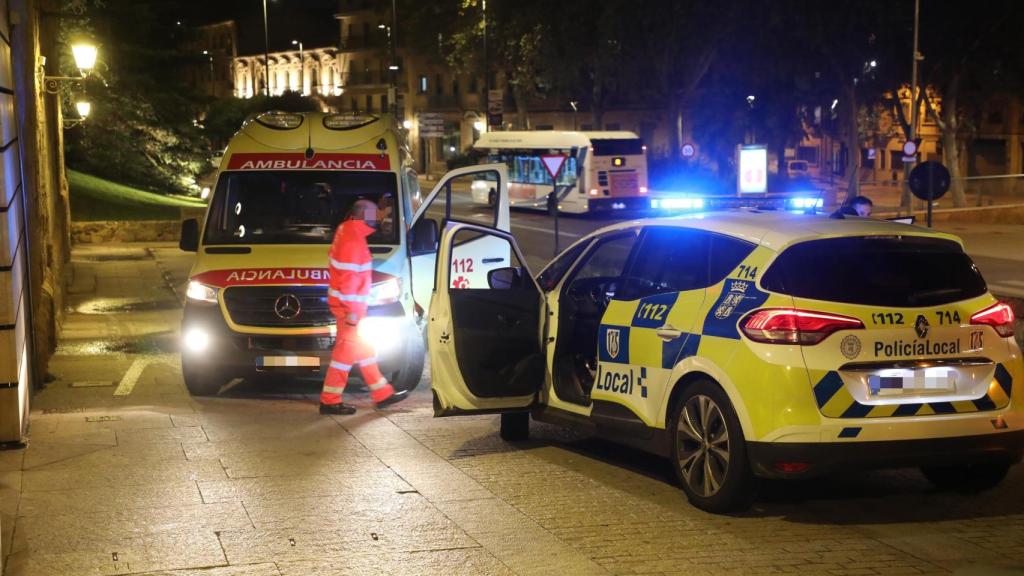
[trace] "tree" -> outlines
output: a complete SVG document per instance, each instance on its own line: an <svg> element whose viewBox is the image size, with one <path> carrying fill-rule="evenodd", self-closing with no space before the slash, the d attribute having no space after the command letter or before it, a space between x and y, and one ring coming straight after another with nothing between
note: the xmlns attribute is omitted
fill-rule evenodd
<svg viewBox="0 0 1024 576"><path fill-rule="evenodd" d="M61 19L62 35L66 41L81 36L91 37L100 46L101 60L96 73L80 87L93 103L91 117L78 128L68 131L65 140L67 162L69 166L97 175L158 192L197 193L195 178L209 166L204 157L208 148L197 124L204 98L173 84L184 59L178 51L173 27L165 24L174 20L166 13L174 7L158 0L139 1L129 0L67 0L65 8L83 13L83 19ZM62 67L66 70L73 65L65 62Z"/></svg>

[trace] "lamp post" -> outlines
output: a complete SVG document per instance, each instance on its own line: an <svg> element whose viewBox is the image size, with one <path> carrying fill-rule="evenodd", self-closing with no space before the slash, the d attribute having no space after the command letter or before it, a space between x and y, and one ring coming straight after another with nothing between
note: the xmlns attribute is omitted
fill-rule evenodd
<svg viewBox="0 0 1024 576"><path fill-rule="evenodd" d="M297 45L299 49L300 69L300 84L299 91L301 95L305 95L304 70L304 56L303 43L298 40L292 40L291 45Z"/></svg>
<svg viewBox="0 0 1024 576"><path fill-rule="evenodd" d="M265 48L264 52L265 76L265 96L269 97L270 93L269 88L270 79L269 58L269 37L268 30L267 7L267 0L262 0L263 14L264 32Z"/></svg>
<svg viewBox="0 0 1024 576"><path fill-rule="evenodd" d="M98 53L96 46L88 43L74 43L72 47L72 54L79 72L79 76L46 76L44 67L40 66L39 73L42 77L44 90L48 93L57 95L60 91L60 82L83 82L95 66ZM69 128L77 125L84 121L91 111L91 105L88 101L80 100L75 105L80 118L69 121L64 120L64 127ZM58 112L62 109L61 99L57 99Z"/></svg>
<svg viewBox="0 0 1024 576"><path fill-rule="evenodd" d="M203 55L207 56L209 64L209 75L210 93L211 97L215 97L215 87L214 68L214 64L213 55L207 50L202 50Z"/></svg>

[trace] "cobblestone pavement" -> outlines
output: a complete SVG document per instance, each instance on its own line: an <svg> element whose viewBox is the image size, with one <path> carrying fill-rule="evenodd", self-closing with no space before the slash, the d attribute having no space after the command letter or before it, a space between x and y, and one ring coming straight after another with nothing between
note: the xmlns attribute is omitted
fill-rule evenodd
<svg viewBox="0 0 1024 576"><path fill-rule="evenodd" d="M689 506L661 460L535 422L532 441L512 446L498 439L496 416L432 419L428 377L409 400L384 413L372 410L365 392L350 395L361 411L352 417L322 417L316 414L317 383L240 384L212 399L190 399L182 384L175 349L179 302L163 280L188 263L170 250L120 245L76 248L70 313L51 370L55 379L34 398L30 440L26 449L0 452L0 501L6 576L124 574L231 576L421 574L813 574L1024 573L1024 468L1017 468L1002 487L979 496L936 492L914 471L870 473L810 483L768 485L752 511L738 516L711 516Z"/></svg>

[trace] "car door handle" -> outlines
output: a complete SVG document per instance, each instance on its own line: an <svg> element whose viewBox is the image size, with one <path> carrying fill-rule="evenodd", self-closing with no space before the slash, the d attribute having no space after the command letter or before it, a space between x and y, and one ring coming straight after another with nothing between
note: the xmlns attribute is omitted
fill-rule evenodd
<svg viewBox="0 0 1024 576"><path fill-rule="evenodd" d="M656 333L658 337L665 341L669 341L674 340L682 336L682 331L679 330L670 325L666 325L656 330Z"/></svg>

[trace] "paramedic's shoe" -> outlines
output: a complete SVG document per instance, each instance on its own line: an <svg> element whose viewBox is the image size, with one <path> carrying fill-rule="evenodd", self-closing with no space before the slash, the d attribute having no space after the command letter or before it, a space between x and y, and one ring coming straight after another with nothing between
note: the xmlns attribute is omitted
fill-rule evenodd
<svg viewBox="0 0 1024 576"><path fill-rule="evenodd" d="M350 415L356 413L357 409L353 406L342 403L334 404L325 404L321 403L319 407L319 413L322 415Z"/></svg>
<svg viewBox="0 0 1024 576"><path fill-rule="evenodd" d="M381 409L401 401L408 397L409 390L395 391L392 395L375 404L375 408Z"/></svg>

